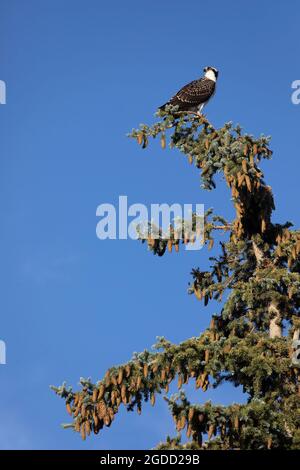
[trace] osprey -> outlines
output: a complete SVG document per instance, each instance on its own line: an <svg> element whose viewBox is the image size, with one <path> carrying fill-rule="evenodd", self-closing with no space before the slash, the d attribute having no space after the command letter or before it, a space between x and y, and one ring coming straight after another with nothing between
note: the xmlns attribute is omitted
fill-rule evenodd
<svg viewBox="0 0 300 470"><path fill-rule="evenodd" d="M178 106L178 111L196 113L200 115L201 111L215 93L216 83L218 76L218 71L215 67L208 66L204 68L204 76L199 79L193 81L183 87L166 103L159 108L161 110L165 110L166 105Z"/></svg>

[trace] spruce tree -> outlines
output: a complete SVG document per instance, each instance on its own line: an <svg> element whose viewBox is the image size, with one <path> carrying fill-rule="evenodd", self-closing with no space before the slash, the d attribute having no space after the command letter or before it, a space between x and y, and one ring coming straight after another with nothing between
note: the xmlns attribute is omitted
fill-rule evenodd
<svg viewBox="0 0 300 470"><path fill-rule="evenodd" d="M220 312L212 316L208 327L203 333L178 344L173 344L162 337L158 339L155 349L137 354L127 363L110 368L101 380L95 384L89 379L80 379L81 389L74 391L64 383L61 387L52 387L64 400L72 422L64 427L71 427L85 439L91 433L97 434L113 422L120 406L141 413L143 402L149 400L154 406L156 394L163 393L175 422L177 435L157 445L159 449L297 449L300 444L300 362L298 357L300 322L300 231L293 229L290 221L282 224L272 222L274 203L271 187L266 184L259 164L262 159L271 159L272 152L269 147L269 138L264 136L257 138L243 133L241 128L228 123L216 130L204 116L176 112L176 108L170 106L163 112L159 112L159 121L152 126L142 125L130 134L145 149L151 138L160 137L163 149L169 137L171 147L180 150L188 161L200 171L203 190L216 188L214 177L219 172L226 181L235 210L235 220L228 221L209 210L205 215L205 246L216 251L211 260L211 271L202 271L198 268L193 269L189 292L207 307L211 299L220 300ZM191 380L196 388L205 391L210 387L220 387L225 381L242 387L248 398L246 404L233 404L229 406L214 405L209 401L205 403L191 403L180 389ZM169 239L148 237L148 248L155 254L161 256L190 241L186 239L179 240L172 231ZM168 398L169 383L177 380L179 393ZM216 233L222 234L222 240L213 246ZM180 440L183 432L188 439Z"/></svg>

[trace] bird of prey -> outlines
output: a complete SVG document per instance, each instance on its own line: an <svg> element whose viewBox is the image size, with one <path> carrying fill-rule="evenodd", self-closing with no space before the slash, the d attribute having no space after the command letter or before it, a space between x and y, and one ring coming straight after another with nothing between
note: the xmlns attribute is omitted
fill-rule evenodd
<svg viewBox="0 0 300 470"><path fill-rule="evenodd" d="M218 75L218 70L210 66L204 67L204 76L187 84L182 88L166 103L159 108L161 110L165 110L166 105L178 106L178 111L196 114L200 115L203 108L213 96L215 92Z"/></svg>

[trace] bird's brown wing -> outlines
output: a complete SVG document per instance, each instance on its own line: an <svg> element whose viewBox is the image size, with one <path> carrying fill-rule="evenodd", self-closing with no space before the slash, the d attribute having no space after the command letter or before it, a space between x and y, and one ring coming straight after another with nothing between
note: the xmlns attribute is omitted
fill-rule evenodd
<svg viewBox="0 0 300 470"><path fill-rule="evenodd" d="M215 81L205 78L200 78L202 79L195 80L186 85L177 92L177 94L172 97L167 104L171 104L174 106L179 106L179 110L187 110L193 107L196 107L204 103L211 97L214 92L215 88ZM160 108L162 109L167 105L164 105Z"/></svg>

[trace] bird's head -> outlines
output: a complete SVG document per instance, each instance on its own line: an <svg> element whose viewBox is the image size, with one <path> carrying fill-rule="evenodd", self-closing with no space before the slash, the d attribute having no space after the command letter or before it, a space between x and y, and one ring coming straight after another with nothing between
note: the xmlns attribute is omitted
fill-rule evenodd
<svg viewBox="0 0 300 470"><path fill-rule="evenodd" d="M204 73L206 78L216 81L218 77L218 73L219 73L217 69L213 67L210 66L206 66L204 69Z"/></svg>

